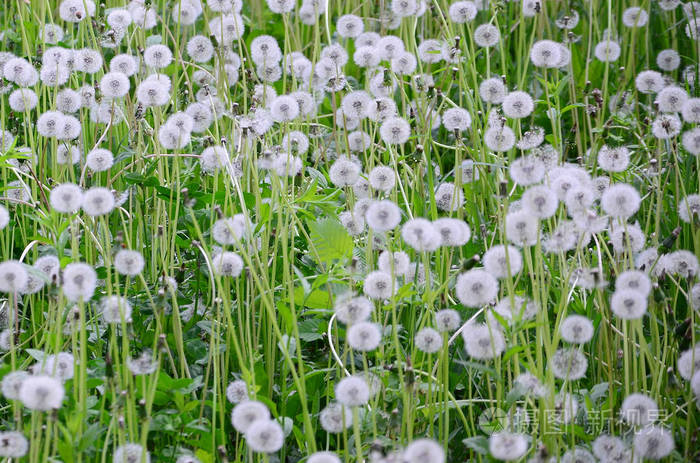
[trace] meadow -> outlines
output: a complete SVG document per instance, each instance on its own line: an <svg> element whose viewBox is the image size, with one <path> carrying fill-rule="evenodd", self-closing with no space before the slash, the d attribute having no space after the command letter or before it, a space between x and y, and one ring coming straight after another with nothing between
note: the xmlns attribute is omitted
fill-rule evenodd
<svg viewBox="0 0 700 463"><path fill-rule="evenodd" d="M515 461L538 463L700 462L700 119L699 74L700 2L678 0L5 0L0 11L0 462L181 463L434 463Z"/></svg>

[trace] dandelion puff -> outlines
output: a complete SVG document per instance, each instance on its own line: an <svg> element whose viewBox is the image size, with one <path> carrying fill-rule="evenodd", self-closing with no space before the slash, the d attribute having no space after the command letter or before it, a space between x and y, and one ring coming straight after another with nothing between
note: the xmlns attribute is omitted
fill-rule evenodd
<svg viewBox="0 0 700 463"><path fill-rule="evenodd" d="M513 130L506 126L499 127L497 126L492 126L484 133L484 142L489 149L496 152L503 152L508 151L513 148L516 140Z"/></svg>
<svg viewBox="0 0 700 463"><path fill-rule="evenodd" d="M168 66L173 61L173 55L171 50L165 45L159 44L155 44L146 48L143 54L144 63L151 68L162 69Z"/></svg>
<svg viewBox="0 0 700 463"><path fill-rule="evenodd" d="M638 191L630 185L622 183L612 185L606 189L601 198L601 208L609 215L613 217L628 218L635 214L639 209L641 203L641 199Z"/></svg>
<svg viewBox="0 0 700 463"><path fill-rule="evenodd" d="M158 364L150 350L147 350L142 352L137 358L129 357L127 359L127 367L134 376L145 375L149 375L155 372L158 368Z"/></svg>
<svg viewBox="0 0 700 463"><path fill-rule="evenodd" d="M71 301L76 302L80 300L87 301L93 296L97 283L97 274L90 264L75 262L67 265L63 271L62 278L62 290L67 299Z"/></svg>
<svg viewBox="0 0 700 463"><path fill-rule="evenodd" d="M21 370L11 371L3 376L0 386L3 396L9 400L19 400L19 395L21 388L21 386L25 379L31 375L28 372Z"/></svg>
<svg viewBox="0 0 700 463"><path fill-rule="evenodd" d="M459 24L463 24L474 20L478 11L476 5L471 1L456 1L451 4L448 10L448 15L452 21Z"/></svg>
<svg viewBox="0 0 700 463"><path fill-rule="evenodd" d="M332 183L338 187L350 186L356 183L359 179L360 167L358 164L346 158L338 158L333 164L329 170L329 176Z"/></svg>
<svg viewBox="0 0 700 463"><path fill-rule="evenodd" d="M691 154L696 156L700 155L700 127L696 127L687 131L683 133L682 140L682 144L684 149Z"/></svg>
<svg viewBox="0 0 700 463"><path fill-rule="evenodd" d="M368 383L363 377L357 376L350 376L342 379L336 384L334 388L336 399L339 403L348 407L353 407L365 405L368 401L370 397L370 391Z"/></svg>
<svg viewBox="0 0 700 463"><path fill-rule="evenodd" d="M467 307L481 307L489 304L495 301L498 293L498 280L484 269L473 269L458 275L455 287L457 297L462 304Z"/></svg>
<svg viewBox="0 0 700 463"><path fill-rule="evenodd" d="M646 296L650 294L652 287L651 281L646 273L639 270L627 270L618 275L615 281L615 286L616 290L629 290L636 291Z"/></svg>
<svg viewBox="0 0 700 463"><path fill-rule="evenodd" d="M60 408L65 394L64 387L59 379L45 375L31 375L22 381L19 394L19 399L25 407L31 410L46 411Z"/></svg>
<svg viewBox="0 0 700 463"><path fill-rule="evenodd" d="M62 132L66 116L59 111L47 111L39 116L36 127L39 134L45 137L58 137L61 132Z"/></svg>
<svg viewBox="0 0 700 463"><path fill-rule="evenodd" d="M638 74L635 79L635 85L638 92L646 94L656 94L664 88L665 84L662 74L656 71L650 70L645 70Z"/></svg>
<svg viewBox="0 0 700 463"><path fill-rule="evenodd" d="M16 293L22 290L28 282L28 273L24 267L24 265L17 261L9 260L4 262L0 263L0 292L9 293Z"/></svg>
<svg viewBox="0 0 700 463"><path fill-rule="evenodd" d="M113 455L113 463L150 463L150 453L140 445L135 443L127 443L117 447Z"/></svg>
<svg viewBox="0 0 700 463"><path fill-rule="evenodd" d="M425 219L419 218L408 220L402 227L401 234L404 241L407 245L419 252L431 252L435 250L440 246L441 240L440 235L431 222Z"/></svg>
<svg viewBox="0 0 700 463"><path fill-rule="evenodd" d="M618 43L610 39L606 39L595 46L594 51L594 55L599 61L606 62L614 62L618 60L620 56L621 49Z"/></svg>
<svg viewBox="0 0 700 463"><path fill-rule="evenodd" d="M612 312L619 318L627 320L640 318L647 312L647 300L646 295L642 291L630 289L617 289L610 298L610 307Z"/></svg>
<svg viewBox="0 0 700 463"><path fill-rule="evenodd" d="M554 376L560 379L574 381L584 377L588 366L588 362L584 354L575 348L560 348L554 353L549 362L550 367Z"/></svg>
<svg viewBox="0 0 700 463"><path fill-rule="evenodd" d="M466 131L471 125L471 117L468 111L462 108L454 107L456 108L450 108L443 112L441 120L446 130L451 132L458 131Z"/></svg>
<svg viewBox="0 0 700 463"><path fill-rule="evenodd" d="M363 288L364 293L371 299L382 300L390 298L396 292L396 285L390 274L382 271L373 271L366 276L364 281Z"/></svg>
<svg viewBox="0 0 700 463"><path fill-rule="evenodd" d="M342 404L333 402L327 405L319 414L319 421L323 429L328 433L337 434L341 432L352 425L352 413Z"/></svg>
<svg viewBox="0 0 700 463"><path fill-rule="evenodd" d="M391 60L391 69L395 74L400 75L409 75L415 72L417 64L416 58L413 54L408 52L404 52Z"/></svg>
<svg viewBox="0 0 700 463"><path fill-rule="evenodd" d="M679 217L683 222L688 223L693 223L699 219L700 219L700 195L696 194L692 194L685 197L679 202L678 211Z"/></svg>
<svg viewBox="0 0 700 463"><path fill-rule="evenodd" d="M458 329L461 323L461 317L458 311L451 309L442 309L437 312L435 316L436 320L436 327L439 332L452 332Z"/></svg>
<svg viewBox="0 0 700 463"><path fill-rule="evenodd" d="M519 246L531 246L536 243L539 235L539 222L537 218L530 213L525 211L509 212L505 217L506 238L513 243Z"/></svg>
<svg viewBox="0 0 700 463"><path fill-rule="evenodd" d="M114 196L109 189L101 187L92 187L84 192L81 207L86 214L92 216L98 216L105 215L111 212L115 205L115 201Z"/></svg>
<svg viewBox="0 0 700 463"><path fill-rule="evenodd" d="M240 214L237 214L233 217L220 219L215 222L211 230L211 234L214 240L221 245L232 245L243 239L246 234L246 229L247 223L244 215Z"/></svg>
<svg viewBox="0 0 700 463"><path fill-rule="evenodd" d="M270 111L273 119L278 122L287 122L296 119L299 115L299 106L297 102L293 97L286 95L282 95L273 99L270 107Z"/></svg>
<svg viewBox="0 0 700 463"><path fill-rule="evenodd" d="M635 456L645 459L658 460L665 458L672 452L675 446L673 435L667 429L657 426L646 426L635 434L633 443Z"/></svg>
<svg viewBox="0 0 700 463"><path fill-rule="evenodd" d="M700 344L696 344L694 347L684 351L679 355L677 363L678 373L682 378L688 381L693 377L696 372L700 371Z"/></svg>
<svg viewBox="0 0 700 463"><path fill-rule="evenodd" d="M247 384L242 380L235 380L230 383L227 387L225 392L227 400L231 403L238 404L245 401L249 399L248 392Z"/></svg>
<svg viewBox="0 0 700 463"><path fill-rule="evenodd" d="M4 229L9 223L10 221L10 216L9 212L4 206L0 205L0 230Z"/></svg>
<svg viewBox="0 0 700 463"><path fill-rule="evenodd" d="M245 433L255 422L259 421L264 422L270 419L270 413L268 407L261 402L253 400L246 400L237 404L233 409L231 415L231 422L235 429L240 433Z"/></svg>
<svg viewBox="0 0 700 463"><path fill-rule="evenodd" d="M468 159L461 162L459 168L461 175L461 184L467 184L473 182L479 179L479 171L476 165L473 160Z"/></svg>
<svg viewBox="0 0 700 463"><path fill-rule="evenodd" d="M652 121L652 134L659 139L668 139L676 136L681 133L682 123L679 117L675 114L662 114ZM686 145L686 139L684 135L683 140L683 145L691 153L695 154L694 150L689 148L690 144ZM697 129L693 129L689 132L697 132Z"/></svg>
<svg viewBox="0 0 700 463"><path fill-rule="evenodd" d="M36 107L38 103L38 97L33 90L25 88L21 88L13 91L8 98L8 104L13 111L20 112L30 111Z"/></svg>
<svg viewBox="0 0 700 463"><path fill-rule="evenodd" d="M594 455L602 461L613 461L612 458L623 453L626 449L624 442L618 437L606 434L601 434L592 442L592 448Z"/></svg>
<svg viewBox="0 0 700 463"><path fill-rule="evenodd" d="M689 99L687 92L683 89L677 86L672 85L664 88L660 91L658 93L654 102L657 104L660 111L666 113L677 113L682 111L684 105Z"/></svg>
<svg viewBox="0 0 700 463"><path fill-rule="evenodd" d="M284 433L282 427L276 421L270 420L257 420L251 424L245 433L246 442L249 448L254 452L267 453L273 453L278 451L282 446L284 442Z"/></svg>
<svg viewBox="0 0 700 463"><path fill-rule="evenodd" d="M507 91L502 79L497 77L493 77L485 80L479 85L479 95L484 102L494 104L501 104L506 96Z"/></svg>
<svg viewBox="0 0 700 463"><path fill-rule="evenodd" d="M500 38L500 33L497 27L491 24L483 24L477 27L474 32L474 42L480 47L488 48L495 46L499 42Z"/></svg>
<svg viewBox="0 0 700 463"><path fill-rule="evenodd" d="M552 419L557 423L570 423L577 413L579 405L573 394L565 393L559 393L554 400L554 412Z"/></svg>
<svg viewBox="0 0 700 463"><path fill-rule="evenodd" d="M158 80L152 79L142 81L138 86L136 90L136 99L146 107L163 106L170 100L170 95L168 85L164 82Z"/></svg>
<svg viewBox="0 0 700 463"><path fill-rule="evenodd" d="M71 140L76 139L80 135L81 131L81 125L80 120L73 116L69 115L65 115L61 121L56 134L56 138L60 140Z"/></svg>
<svg viewBox="0 0 700 463"><path fill-rule="evenodd" d="M131 321L132 306L124 296L112 295L103 298L100 303L100 314L104 323L111 324L120 324L123 322L130 323Z"/></svg>
<svg viewBox="0 0 700 463"><path fill-rule="evenodd" d="M351 325L355 323L362 322L368 319L373 310L373 305L371 301L365 297L360 296L358 297L341 297L337 299L334 308L334 312L338 321L347 325Z"/></svg>
<svg viewBox="0 0 700 463"><path fill-rule="evenodd" d="M674 71L679 67L680 63L680 56L676 50L670 49L665 49L658 53L656 59L657 66L661 69L665 71Z"/></svg>
<svg viewBox="0 0 700 463"><path fill-rule="evenodd" d="M514 322L523 321L534 319L540 309L535 302L524 297L516 295L511 301L511 297L506 297L500 300L494 307L494 312L507 321L511 326ZM493 322L492 326L496 326Z"/></svg>
<svg viewBox="0 0 700 463"><path fill-rule="evenodd" d="M226 251L218 254L212 258L212 265L215 273L222 276L237 277L240 275L243 269L243 261L239 255L234 252Z"/></svg>
<svg viewBox="0 0 700 463"><path fill-rule="evenodd" d="M368 206L365 216L368 226L373 230L377 232L387 232L397 227L401 220L401 214L400 210L396 204L389 200L372 201Z"/></svg>
<svg viewBox="0 0 700 463"><path fill-rule="evenodd" d="M433 439L425 438L413 440L402 452L402 462L409 463L444 463L446 459L442 445L441 445Z"/></svg>
<svg viewBox="0 0 700 463"><path fill-rule="evenodd" d="M390 61L401 53L405 52L405 46L403 42L399 37L392 35L387 35L379 38L375 44L382 60ZM418 52L420 57L420 46L419 44Z"/></svg>
<svg viewBox="0 0 700 463"><path fill-rule="evenodd" d="M632 426L645 426L654 422L659 414L659 409L655 400L644 394L638 393L634 393L627 396L621 404L620 412L622 419Z"/></svg>
<svg viewBox="0 0 700 463"><path fill-rule="evenodd" d="M19 459L27 454L29 447L29 443L26 437L21 432L15 431L0 432L0 456Z"/></svg>
<svg viewBox="0 0 700 463"><path fill-rule="evenodd" d="M454 212L458 210L463 206L465 201L464 194L461 188L457 187L452 183L442 183L437 188L435 194L436 205L440 210Z"/></svg>
<svg viewBox="0 0 700 463"><path fill-rule="evenodd" d="M499 460L510 461L518 460L524 456L528 448L528 442L526 436L522 434L505 431L500 431L492 433L489 439L489 451L493 457Z"/></svg>
<svg viewBox="0 0 700 463"><path fill-rule="evenodd" d="M642 27L646 25L648 21L649 16L647 12L639 7L631 7L626 9L625 9L622 15L622 23L627 27Z"/></svg>
<svg viewBox="0 0 700 463"><path fill-rule="evenodd" d="M140 274L143 270L145 263L143 256L139 251L122 249L116 254L114 260L114 265L117 272L123 275L134 276Z"/></svg>
<svg viewBox="0 0 700 463"><path fill-rule="evenodd" d="M545 171L545 167L544 163L534 156L528 155L519 158L512 162L509 168L509 173L512 180L516 183L523 186L529 186L541 182L544 177Z"/></svg>
<svg viewBox="0 0 700 463"><path fill-rule="evenodd" d="M549 187L542 185L530 187L523 195L522 200L523 210L541 219L552 217L556 212L559 202L556 195L554 193Z"/></svg>
<svg viewBox="0 0 700 463"><path fill-rule="evenodd" d="M623 146L614 148L603 145L599 150L597 159L598 161L598 166L603 170L609 172L622 172L628 167L630 160L630 154L627 148Z"/></svg>
<svg viewBox="0 0 700 463"><path fill-rule="evenodd" d="M527 395L537 397L541 397L545 395L546 389L538 378L529 372L519 374L514 380L514 383Z"/></svg>
<svg viewBox="0 0 700 463"><path fill-rule="evenodd" d="M534 43L530 51L530 58L534 66L548 68L561 67L560 63L562 59L561 53L562 47L556 42L549 40L541 40Z"/></svg>
<svg viewBox="0 0 700 463"><path fill-rule="evenodd" d="M382 140L386 143L391 145L402 144L407 141L411 134L410 126L406 120L400 117L391 117L383 122L380 128L380 133Z"/></svg>
<svg viewBox="0 0 700 463"><path fill-rule="evenodd" d="M594 328L591 320L584 316L578 315L570 315L562 321L559 329L562 339L569 343L576 344L583 344L589 342L592 338L594 332Z"/></svg>
<svg viewBox="0 0 700 463"><path fill-rule="evenodd" d="M33 373L36 375L48 375L60 379L62 382L73 378L75 361L73 355L67 352L61 352L57 354L46 356L44 360L35 364L32 368Z"/></svg>
<svg viewBox="0 0 700 463"><path fill-rule="evenodd" d="M336 31L340 37L347 38L357 38L364 32L364 25L361 18L352 14L347 14L338 18L336 22Z"/></svg>
<svg viewBox="0 0 700 463"><path fill-rule="evenodd" d="M471 230L468 225L468 224L461 220L454 218L439 218L432 223L434 227L439 234L441 240L440 245L444 246L457 247L462 246L470 240L471 236Z"/></svg>
<svg viewBox="0 0 700 463"><path fill-rule="evenodd" d="M609 233L614 252L619 253L627 252L628 250L634 253L641 251L645 243L645 237L643 232L638 224L615 225Z"/></svg>
<svg viewBox="0 0 700 463"><path fill-rule="evenodd" d="M100 82L100 88L105 96L109 98L120 98L125 96L129 92L130 86L129 80L127 76L121 72L116 71L107 73L103 76Z"/></svg>
<svg viewBox="0 0 700 463"><path fill-rule="evenodd" d="M48 44L56 44L62 40L64 36L64 31L59 25L50 23L45 23L39 34L40 40L42 40Z"/></svg>
<svg viewBox="0 0 700 463"><path fill-rule="evenodd" d="M438 331L430 327L426 327L419 330L414 337L414 343L417 349L426 353L436 353L442 348L443 342L442 337Z"/></svg>
<svg viewBox="0 0 700 463"><path fill-rule="evenodd" d="M510 276L516 275L522 270L522 257L519 249L511 245L497 245L492 247L484 253L482 260L485 270L494 277L500 279L506 278Z"/></svg>
<svg viewBox="0 0 700 463"><path fill-rule="evenodd" d="M376 190L386 192L391 191L395 185L396 177L393 168L386 166L375 166L370 172L368 178L371 187Z"/></svg>
<svg viewBox="0 0 700 463"><path fill-rule="evenodd" d="M86 157L86 164L87 168L94 172L100 172L108 170L113 164L114 160L114 156L109 150L101 148L96 148L91 150Z"/></svg>
<svg viewBox="0 0 700 463"><path fill-rule="evenodd" d="M4 77L9 81L16 83L20 87L30 87L35 85L39 79L39 75L35 68L24 58L14 57L16 58L9 59L2 68Z"/></svg>
<svg viewBox="0 0 700 463"><path fill-rule="evenodd" d="M75 23L81 22L84 19L89 16L93 16L95 12L95 3L91 0L63 0L59 6L59 17L66 22Z"/></svg>
<svg viewBox="0 0 700 463"><path fill-rule="evenodd" d="M328 451L319 451L321 452L316 452L310 455L306 461L309 463L341 463L341 461L335 453Z"/></svg>
<svg viewBox="0 0 700 463"><path fill-rule="evenodd" d="M353 54L353 61L358 67L371 69L377 67L381 61L381 57L378 49L374 46L362 46L357 48Z"/></svg>
<svg viewBox="0 0 700 463"><path fill-rule="evenodd" d="M77 185L70 183L64 183L53 188L49 196L49 202L52 208L58 212L70 214L77 212L82 205L83 195L82 189Z"/></svg>
<svg viewBox="0 0 700 463"><path fill-rule="evenodd" d="M366 224L364 217L357 215L349 211L345 211L339 215L339 219L341 223L346 229L351 236L355 236L359 235L365 231Z"/></svg>
<svg viewBox="0 0 700 463"><path fill-rule="evenodd" d="M382 335L379 325L368 321L360 321L355 323L354 323L347 329L346 336L349 346L356 351L368 352L376 349L381 341Z"/></svg>

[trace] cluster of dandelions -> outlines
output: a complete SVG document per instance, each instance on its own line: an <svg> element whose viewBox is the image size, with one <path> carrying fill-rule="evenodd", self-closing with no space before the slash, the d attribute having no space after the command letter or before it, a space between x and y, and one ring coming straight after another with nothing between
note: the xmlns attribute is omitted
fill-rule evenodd
<svg viewBox="0 0 700 463"><path fill-rule="evenodd" d="M551 38L528 42L529 61L544 85L468 69L470 56L499 54L513 38L505 34L488 2L452 1L440 19L450 27L406 39L407 22L435 23L436 8L424 0L391 0L375 22L352 13L333 16L326 1L267 0L269 11L311 29L324 22L330 40L312 53L266 34L248 38L243 2L235 0L178 0L160 8L140 0L107 10L90 0L62 0L57 9L57 23L42 23L40 35L44 48L38 61L0 51L3 86L10 112L31 122L31 132L3 130L0 149L12 153L6 196L8 207L0 206L0 230L20 226L19 205L34 205L45 218L52 214L70 222L70 231L85 229L79 239L100 242L90 227L107 227L109 218L128 213L135 200L128 189L118 192L119 176L137 163L110 150L112 130L141 128L150 138L144 158L171 158L215 181L225 177L235 188L273 186L286 194L296 178L319 168L338 206L338 219L356 245L372 257L349 267L346 276L358 289L333 294L332 319L341 325L341 339L326 339L333 350L347 349L361 358L362 371L349 372L342 355L334 358L340 374L317 417L325 433L343 435L367 415L385 385L377 371L383 349L415 348L431 364L460 342L468 358L489 368L507 364L506 352L527 340L547 338L540 365L531 364L512 379L512 392L524 397L518 406L553 405L557 424L574 425L586 405L579 393L598 359L594 338L636 333L633 345L646 344L641 323L655 323L654 289L670 284L686 297L693 321L700 304L697 249L674 248L679 232L663 243L648 234L650 220L640 214L662 206L646 189L662 187L662 153L670 153L675 169L681 158L700 155L700 98L694 98L696 66L674 49L663 49L646 61L654 68L635 69L630 87L595 93L581 105L592 120L607 111L622 121L645 117L635 143L600 137L581 149L578 164L564 154L548 84L579 71L571 51L587 53L577 34L582 15L572 8L550 19L539 1L525 1L516 8L523 22L552 21ZM68 309L63 332L69 334L82 322L86 305L102 326L119 333L142 317L128 295L97 277L98 262L67 261L54 249L26 264L25 256L0 262L0 290L7 295L8 327L0 333L0 349L17 351L24 300L58 294ZM619 419L630 432L621 437L606 433L562 451L563 461L628 461L666 458L676 446L672 431L658 418L662 399L636 382L619 407ZM2 380L3 397L33 411L48 412L62 408L80 360L71 351L46 352L32 366L7 373ZM240 277L263 246L261 228L247 211L227 215L217 210L206 233L213 243L204 255L211 285ZM275 453L283 447L288 433L248 382L238 378L226 388L232 426L252 452ZM652 19L681 6L677 0L659 0L652 10L634 6L622 10L618 26L589 38L592 57L607 70L635 51L629 39ZM117 284L154 283L172 292L178 283L169 275L150 283L144 247L125 245L99 249L99 265L115 272ZM447 446L429 435L368 452L371 461L445 462ZM488 452L498 460L547 460L533 436L513 427L490 434ZM672 221L692 236L700 221L700 196L679 184ZM700 404L700 343L680 352L674 369ZM30 443L20 431L0 433L0 456L19 458L26 454ZM114 463L149 460L151 452L134 436L114 450ZM158 355L146 349L126 362L131 375L151 375L161 367ZM557 267L562 301L554 301L528 281ZM682 37L694 46L700 33L694 1L682 5ZM90 21L104 21L93 47L69 48L76 30ZM415 305L409 337L396 336L397 322L383 315L406 303ZM442 149L454 152L452 165L429 158L413 169L402 157ZM490 183L503 209L471 213L486 203L475 198ZM456 74L470 72L474 89L453 90L444 67ZM187 31L182 48L157 32L159 23ZM324 450L307 456L311 463L340 462L336 453ZM407 198L407 191L420 185L428 194L420 208ZM584 314L572 300L592 301L601 318ZM406 286L425 293L425 306L408 301ZM482 250L466 262L459 260L469 244ZM36 172L49 171L53 181L37 184ZM478 217L494 216L492 236ZM666 372L665 365L651 354L652 368ZM265 204L281 208L283 201L266 198ZM149 36L142 48L133 41L142 34ZM177 462L198 461L185 454Z"/></svg>

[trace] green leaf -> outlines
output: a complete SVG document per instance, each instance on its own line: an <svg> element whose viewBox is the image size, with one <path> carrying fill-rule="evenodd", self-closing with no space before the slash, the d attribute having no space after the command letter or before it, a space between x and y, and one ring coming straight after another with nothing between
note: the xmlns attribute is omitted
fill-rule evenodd
<svg viewBox="0 0 700 463"><path fill-rule="evenodd" d="M313 257L318 257L322 263L330 263L336 260L340 260L345 259L352 255L353 245L353 240L346 230L338 220L328 218L309 223L310 235L316 253L311 253Z"/></svg>

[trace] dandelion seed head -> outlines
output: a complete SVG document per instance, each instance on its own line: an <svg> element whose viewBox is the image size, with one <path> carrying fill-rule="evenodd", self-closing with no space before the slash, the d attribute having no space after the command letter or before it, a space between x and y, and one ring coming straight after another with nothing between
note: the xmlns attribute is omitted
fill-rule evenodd
<svg viewBox="0 0 700 463"><path fill-rule="evenodd" d="M443 339L441 334L436 330L430 327L426 327L421 329L415 334L414 341L416 348L425 353L436 353L440 351L443 345Z"/></svg>
<svg viewBox="0 0 700 463"><path fill-rule="evenodd" d="M594 328L591 320L584 316L580 315L568 315L562 322L560 326L560 333L563 340L572 344L583 344L588 342L591 340L594 333Z"/></svg>
<svg viewBox="0 0 700 463"><path fill-rule="evenodd" d="M512 129L506 126L498 127L499 126L494 126L485 131L484 138L484 142L489 149L496 152L503 152L508 151L513 148L516 140L515 135Z"/></svg>
<svg viewBox="0 0 700 463"><path fill-rule="evenodd" d="M237 431L244 434L250 428L252 424L258 421L264 422L270 419L270 412L266 405L261 402L253 400L246 400L238 403L232 410L231 419L232 424Z"/></svg>
<svg viewBox="0 0 700 463"><path fill-rule="evenodd" d="M584 354L575 348L560 348L554 353L549 362L549 365L552 370L553 374L556 378L574 381L585 376L588 366L588 362Z"/></svg>
<svg viewBox="0 0 700 463"><path fill-rule="evenodd" d="M652 460L659 460L669 455L675 447L673 435L667 429L657 426L647 426L638 431L635 435L633 443L635 456Z"/></svg>
<svg viewBox="0 0 700 463"><path fill-rule="evenodd" d="M31 375L28 372L21 370L12 371L4 375L0 384L0 389L4 397L9 400L19 400L19 395L23 381Z"/></svg>
<svg viewBox="0 0 700 463"><path fill-rule="evenodd" d="M514 246L510 245L495 245L487 250L484 254L482 260L485 270L495 278L501 279L516 275L522 270L522 256L520 250Z"/></svg>
<svg viewBox="0 0 700 463"><path fill-rule="evenodd" d="M401 211L395 203L389 200L379 200L370 202L364 215L368 226L373 230L379 232L385 232L396 228L401 220Z"/></svg>
<svg viewBox="0 0 700 463"><path fill-rule="evenodd" d="M480 47L488 48L495 46L499 42L500 38L500 33L497 27L491 24L487 23L479 26L474 30L474 42Z"/></svg>
<svg viewBox="0 0 700 463"><path fill-rule="evenodd" d="M672 85L666 87L659 91L654 102L657 104L660 111L666 113L678 113L682 111L684 105L689 99L687 92L683 89L677 86Z"/></svg>
<svg viewBox="0 0 700 463"><path fill-rule="evenodd" d="M336 400L343 405L349 407L353 407L365 405L368 401L370 397L370 389L366 380L360 376L350 376L339 380L334 389L335 391Z"/></svg>
<svg viewBox="0 0 700 463"><path fill-rule="evenodd" d="M60 408L65 394L64 387L59 379L45 375L30 375L22 381L19 393L19 399L25 407L31 410L43 411L47 411Z"/></svg>
<svg viewBox="0 0 700 463"><path fill-rule="evenodd" d="M606 39L597 44L594 49L594 55L599 61L606 62L614 62L618 60L620 56L621 52L620 45L616 42L610 39Z"/></svg>
<svg viewBox="0 0 700 463"><path fill-rule="evenodd" d="M524 456L528 448L528 442L526 436L522 434L505 431L497 431L490 435L489 442L489 451L493 457L500 460L511 461L517 460Z"/></svg>
<svg viewBox="0 0 700 463"><path fill-rule="evenodd" d="M140 445L135 443L126 443L126 444L118 446L113 455L113 463L150 463L150 453Z"/></svg>
<svg viewBox="0 0 700 463"><path fill-rule="evenodd" d="M363 288L365 295L371 299L382 300L392 297L396 290L397 286L390 274L379 270L369 273L365 278Z"/></svg>
<svg viewBox="0 0 700 463"><path fill-rule="evenodd" d="M334 402L327 405L319 414L319 421L323 429L328 433L337 434L341 432L352 425L352 412L343 405L336 402Z"/></svg>
<svg viewBox="0 0 700 463"><path fill-rule="evenodd" d="M9 293L18 293L24 288L28 280L28 273L23 264L17 261L12 260L8 260L0 263L0 292Z"/></svg>
<svg viewBox="0 0 700 463"><path fill-rule="evenodd" d="M375 323L367 321L358 321L349 326L346 333L346 336L348 344L352 349L363 352L368 352L376 349L381 341L382 335L379 325Z"/></svg>

